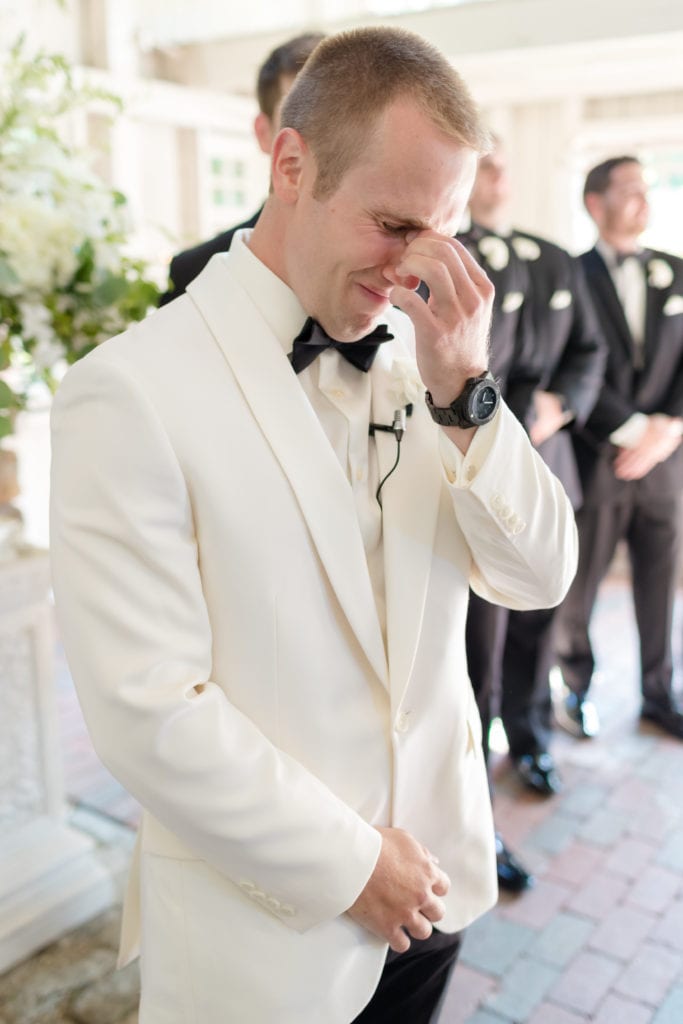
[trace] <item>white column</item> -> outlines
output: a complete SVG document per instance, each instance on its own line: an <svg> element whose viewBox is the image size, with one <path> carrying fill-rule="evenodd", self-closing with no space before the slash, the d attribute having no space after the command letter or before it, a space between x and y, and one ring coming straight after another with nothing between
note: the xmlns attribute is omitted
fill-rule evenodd
<svg viewBox="0 0 683 1024"><path fill-rule="evenodd" d="M582 105L580 100L569 98L555 101L523 104L512 108L506 140L513 185L513 219L515 224L566 246L571 244L573 223L575 219L577 181L574 154L580 129Z"/></svg>
<svg viewBox="0 0 683 1024"><path fill-rule="evenodd" d="M0 806L0 973L111 905L116 895L112 876L99 861L91 839L65 825L65 806L53 684L53 638L51 608L48 599L50 580L47 553L35 549L0 562Z"/></svg>

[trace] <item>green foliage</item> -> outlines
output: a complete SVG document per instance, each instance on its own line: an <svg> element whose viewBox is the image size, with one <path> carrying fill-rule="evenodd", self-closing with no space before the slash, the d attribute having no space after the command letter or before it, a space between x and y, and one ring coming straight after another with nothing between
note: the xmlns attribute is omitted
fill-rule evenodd
<svg viewBox="0 0 683 1024"><path fill-rule="evenodd" d="M65 118L96 102L99 113L104 106L114 116L122 107L118 98L105 91L80 84L68 61L61 55L41 53L27 56L23 39L18 39L0 66L0 375L0 437L11 430L11 412L22 406L33 381L41 378L53 389L65 367L91 351L96 345L145 316L158 299L158 289L146 276L145 264L127 254L128 214L125 196L102 181L92 170L89 159L66 140Z"/></svg>

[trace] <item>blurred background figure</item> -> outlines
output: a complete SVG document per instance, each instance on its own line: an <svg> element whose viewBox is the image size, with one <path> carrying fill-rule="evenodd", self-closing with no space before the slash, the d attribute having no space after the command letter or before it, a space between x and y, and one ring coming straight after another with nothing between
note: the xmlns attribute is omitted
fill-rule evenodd
<svg viewBox="0 0 683 1024"><path fill-rule="evenodd" d="M529 277L526 267L504 239L469 218L456 236L484 269L495 287L495 294L490 333L490 369L500 383L501 393L512 410L524 423L530 413L533 391L538 382L538 372L533 359L533 340L530 313L525 303L529 290ZM492 701L500 686L500 667L508 613L507 609L492 604L470 591L466 631L466 648L469 674L482 723L482 747L487 766L489 759L489 736L492 717ZM496 837L497 872L500 887L509 892L519 893L534 883L531 875L497 832ZM430 292L423 282L418 290L426 300Z"/></svg>
<svg viewBox="0 0 683 1024"><path fill-rule="evenodd" d="M266 154L270 153L273 140L280 128L280 112L283 100L291 88L295 78L316 46L324 37L322 33L308 32L292 38L273 50L259 69L256 89L259 111L254 122L254 131L260 150ZM254 227L261 212L262 206L247 219L209 240L179 253L171 260L168 290L162 296L159 304L163 305L185 292L187 286L201 271L214 254L229 250L235 232L241 229Z"/></svg>
<svg viewBox="0 0 683 1024"><path fill-rule="evenodd" d="M680 445L683 432L683 260L666 253L642 248L640 238L649 223L648 189L640 162L631 155L604 160L587 174L583 201L599 232L595 247L580 257L609 350L605 381L591 415L574 440L585 501L577 517L581 544L578 574L558 617L557 655L568 692L562 721L575 736L595 735L595 713L586 699L595 665L588 627L598 588L620 539L625 539L631 564L633 597L640 644L642 701L641 717L683 740L683 714L673 699L671 638L673 605L680 546L683 463Z"/></svg>
<svg viewBox="0 0 683 1024"><path fill-rule="evenodd" d="M512 194L507 158L503 144L497 139L494 151L482 159L470 202L472 217L479 224L505 238L528 272L529 288L526 305L530 322L532 356L526 359L537 368L537 380L526 416L531 439L548 465L561 480L576 510L581 505L582 493L569 429L583 424L596 401L604 374L606 352L579 262L561 248L547 240L512 227L509 219ZM552 706L549 676L553 661L552 632L556 609L542 609L534 612L510 612L503 642L501 677L501 716L508 740L510 756L525 784L545 796L559 791L562 783L549 750L552 716Z"/></svg>

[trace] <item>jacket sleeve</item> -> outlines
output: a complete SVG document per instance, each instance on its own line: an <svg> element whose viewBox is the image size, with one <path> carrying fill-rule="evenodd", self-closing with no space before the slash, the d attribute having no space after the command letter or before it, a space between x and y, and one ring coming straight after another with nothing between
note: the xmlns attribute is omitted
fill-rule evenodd
<svg viewBox="0 0 683 1024"><path fill-rule="evenodd" d="M441 441L442 456L451 486L452 498L458 523L467 541L472 557L470 584L475 593L489 601L512 609L523 610L555 606L563 599L575 574L578 554L577 534L572 507L560 482L551 472L531 444L522 426L503 402L499 411L489 424L478 429L465 457L455 455L450 472L444 449L447 439Z"/></svg>

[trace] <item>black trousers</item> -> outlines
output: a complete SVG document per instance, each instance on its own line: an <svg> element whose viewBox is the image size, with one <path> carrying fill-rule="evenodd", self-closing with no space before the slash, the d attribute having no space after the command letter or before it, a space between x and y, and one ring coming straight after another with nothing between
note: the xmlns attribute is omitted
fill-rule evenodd
<svg viewBox="0 0 683 1024"><path fill-rule="evenodd" d="M595 664L588 628L599 585L608 568L619 540L625 538L631 564L633 597L640 644L641 682L643 697L658 701L670 700L672 688L672 661L671 640L673 608L679 557L681 499L639 500L639 488L633 487L625 501L581 508L576 517L579 536L579 564L576 577L558 614L555 644L557 659L568 687L581 699L587 694Z"/></svg>
<svg viewBox="0 0 683 1024"><path fill-rule="evenodd" d="M471 592L466 625L466 655L469 674L482 723L482 743L485 759L488 760L489 748L489 731L494 709L493 704L500 690L503 649L509 612L501 607L490 603Z"/></svg>
<svg viewBox="0 0 683 1024"><path fill-rule="evenodd" d="M511 757L515 758L547 751L552 729L552 704L549 677L554 660L553 629L556 608L528 611L510 611L503 655L501 694L501 716L508 740Z"/></svg>
<svg viewBox="0 0 683 1024"><path fill-rule="evenodd" d="M461 944L462 933L446 934L435 930L430 938L425 940L411 939L411 947L406 953L398 954L390 950L377 988L371 1000L351 1024L429 1024L434 1022L447 984L457 959Z"/></svg>

